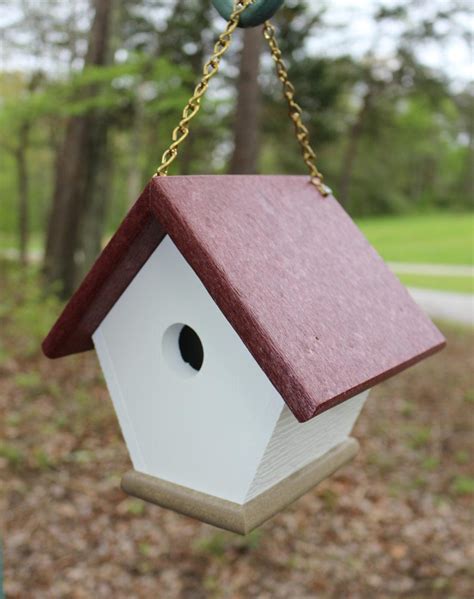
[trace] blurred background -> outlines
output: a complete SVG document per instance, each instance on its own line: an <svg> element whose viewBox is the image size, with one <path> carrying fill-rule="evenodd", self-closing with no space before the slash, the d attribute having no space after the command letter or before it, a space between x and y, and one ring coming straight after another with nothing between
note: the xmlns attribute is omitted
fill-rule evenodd
<svg viewBox="0 0 474 599"><path fill-rule="evenodd" d="M468 0L380 0L286 1L275 19L279 40L326 182L420 304L435 318L450 342L447 351L376 389L357 427L363 450L355 462L249 537L241 539L124 496L119 489L120 475L128 469L128 457L93 354L51 363L41 356L39 344L61 308L156 169L215 40L225 25L208 0L0 0L0 503L8 596L15 597L256 597L471 597L473 471L471 467L473 383L473 164L472 3ZM260 30L238 31L170 174L247 173L306 173L274 67Z"/></svg>

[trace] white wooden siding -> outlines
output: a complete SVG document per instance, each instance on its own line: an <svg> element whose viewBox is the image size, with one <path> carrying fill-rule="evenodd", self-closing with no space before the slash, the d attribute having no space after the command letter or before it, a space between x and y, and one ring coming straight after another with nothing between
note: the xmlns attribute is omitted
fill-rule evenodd
<svg viewBox="0 0 474 599"><path fill-rule="evenodd" d="M357 418L368 395L367 391L325 412L305 423L299 423L289 409L285 406L260 464L257 472L246 497L246 501L250 500L291 474L322 455L343 441L349 436Z"/></svg>

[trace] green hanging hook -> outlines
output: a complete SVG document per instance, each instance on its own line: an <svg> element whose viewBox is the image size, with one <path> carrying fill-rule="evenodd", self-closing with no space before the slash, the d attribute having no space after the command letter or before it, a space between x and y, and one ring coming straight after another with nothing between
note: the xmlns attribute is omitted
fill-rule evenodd
<svg viewBox="0 0 474 599"><path fill-rule="evenodd" d="M281 6L285 0L255 0L250 6L245 9L240 18L239 26L244 28L257 26L262 24L273 16ZM234 0L212 0L214 6L222 17L229 21L234 7Z"/></svg>

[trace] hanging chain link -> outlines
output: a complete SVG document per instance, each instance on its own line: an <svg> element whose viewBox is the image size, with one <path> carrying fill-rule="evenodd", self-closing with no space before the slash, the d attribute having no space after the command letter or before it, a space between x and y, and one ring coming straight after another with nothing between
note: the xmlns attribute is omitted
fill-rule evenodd
<svg viewBox="0 0 474 599"><path fill-rule="evenodd" d="M272 57L276 65L278 77L283 86L283 92L288 104L289 110L289 115L294 125L296 137L301 147L303 155L303 159L310 173L311 181L322 195L326 197L332 192L323 182L324 178L316 166L316 154L311 146L309 138L309 132L302 119L302 109L295 100L295 89L293 85L289 80L288 72L282 57L282 53L278 45L275 29L269 20L264 23L264 36L268 43L270 48Z"/></svg>
<svg viewBox="0 0 474 599"><path fill-rule="evenodd" d="M189 124L200 110L201 100L208 88L210 79L218 72L222 56L226 53L230 45L233 33L238 26L241 13L255 0L236 0L225 31L220 35L214 47L214 52L203 68L203 76L195 88L192 96L184 108L181 119L177 127L172 131L172 143L163 154L161 163L156 172L156 176L167 176L169 167L177 157L179 147L185 140L189 134ZM295 127L295 134L303 152L303 159L310 172L311 181L324 197L328 196L331 191L323 182L323 176L319 171L315 163L316 155L310 144L308 130L303 123L301 107L295 102L295 89L289 80L287 69L282 59L282 54L276 39L275 29L268 20L264 25L263 34L269 45L273 59L276 64L278 78L282 82L284 94L288 104L290 117Z"/></svg>
<svg viewBox="0 0 474 599"><path fill-rule="evenodd" d="M200 111L201 100L208 88L210 79L218 72L221 59L228 49L230 45L233 34L238 25L241 14L254 0L237 0L234 5L234 9L229 19L226 29L219 37L214 47L213 54L203 67L203 76L201 80L197 85L192 96L185 107L182 114L182 118L177 127L173 130L172 137L172 143L162 156L161 164L157 170L156 175L163 176L167 176L169 166L173 163L177 156L179 147L187 137L189 133L189 123L196 115Z"/></svg>

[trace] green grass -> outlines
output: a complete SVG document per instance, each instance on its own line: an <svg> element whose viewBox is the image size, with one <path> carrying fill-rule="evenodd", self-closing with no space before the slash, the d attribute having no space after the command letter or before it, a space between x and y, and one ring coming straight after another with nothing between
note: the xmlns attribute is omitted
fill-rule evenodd
<svg viewBox="0 0 474 599"><path fill-rule="evenodd" d="M464 293L474 293L474 280L469 277L465 277L451 276L453 277L410 274L405 274L401 275L397 275L404 285L408 287L414 287L445 291Z"/></svg>
<svg viewBox="0 0 474 599"><path fill-rule="evenodd" d="M371 243L379 252L385 260L392 262L402 262L444 264L470 265L474 264L474 213L459 214L440 213L436 214L398 216L358 220L358 224Z"/></svg>

